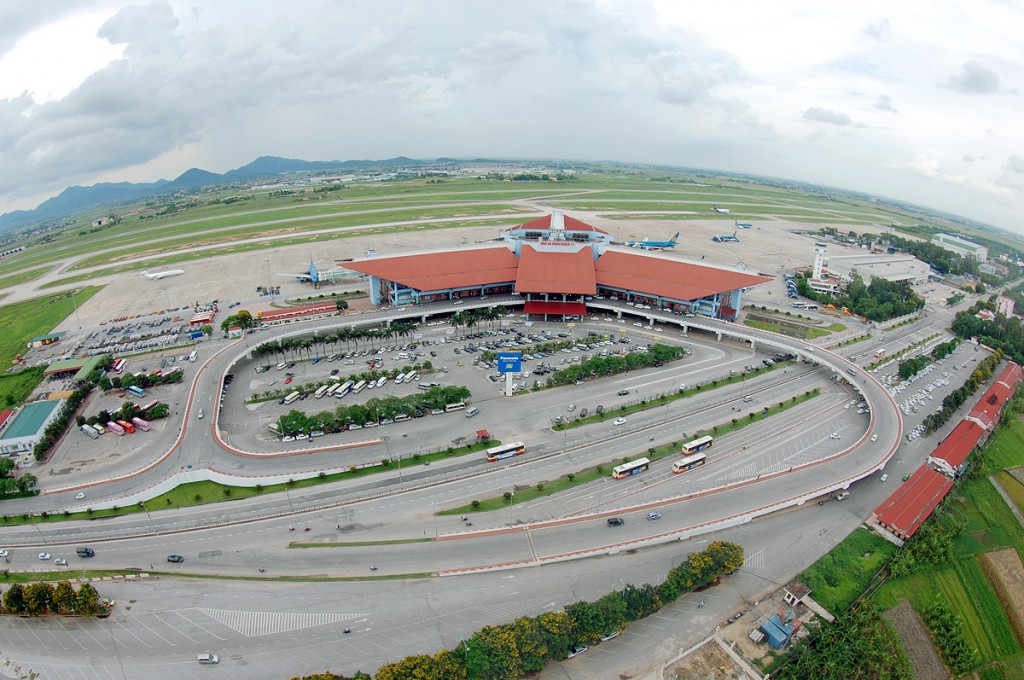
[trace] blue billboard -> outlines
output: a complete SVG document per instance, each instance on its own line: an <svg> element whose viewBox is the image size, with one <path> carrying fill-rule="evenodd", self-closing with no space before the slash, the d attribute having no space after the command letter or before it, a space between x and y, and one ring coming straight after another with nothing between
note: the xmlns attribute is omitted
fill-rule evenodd
<svg viewBox="0 0 1024 680"><path fill-rule="evenodd" d="M522 352L499 352L497 361L499 373L516 373L521 372L522 366Z"/></svg>

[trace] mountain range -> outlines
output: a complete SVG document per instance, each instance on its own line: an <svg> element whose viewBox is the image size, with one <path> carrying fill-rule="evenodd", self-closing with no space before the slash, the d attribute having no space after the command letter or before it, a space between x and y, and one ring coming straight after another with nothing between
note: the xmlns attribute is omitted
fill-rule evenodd
<svg viewBox="0 0 1024 680"><path fill-rule="evenodd" d="M196 168L189 169L173 180L160 180L149 183L102 183L89 186L72 186L30 210L17 210L0 215L0 232L58 219L85 210L145 199L153 196L171 194L180 191L295 172L339 170L344 171L365 170L391 170L402 167L420 167L453 161L449 159L419 160L399 157L383 160L308 161L263 155L247 165L219 174Z"/></svg>

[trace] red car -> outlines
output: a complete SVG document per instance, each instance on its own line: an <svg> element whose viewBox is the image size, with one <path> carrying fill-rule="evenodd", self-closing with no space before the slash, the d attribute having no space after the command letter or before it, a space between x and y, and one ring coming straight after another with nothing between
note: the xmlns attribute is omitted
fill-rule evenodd
<svg viewBox="0 0 1024 680"><path fill-rule="evenodd" d="M293 378L293 377L290 376L285 379L284 384L288 384L292 382Z"/></svg>

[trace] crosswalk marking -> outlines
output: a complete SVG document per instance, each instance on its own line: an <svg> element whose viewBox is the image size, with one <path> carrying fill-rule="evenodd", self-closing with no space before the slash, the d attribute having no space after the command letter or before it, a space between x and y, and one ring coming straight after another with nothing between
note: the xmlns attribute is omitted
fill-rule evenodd
<svg viewBox="0 0 1024 680"><path fill-rule="evenodd" d="M294 631L366 617L366 613L331 614L269 612L260 612L196 608L199 612L247 637L254 637Z"/></svg>
<svg viewBox="0 0 1024 680"><path fill-rule="evenodd" d="M750 569L764 569L767 567L766 560L766 550L763 548L752 554L745 556L744 566Z"/></svg>

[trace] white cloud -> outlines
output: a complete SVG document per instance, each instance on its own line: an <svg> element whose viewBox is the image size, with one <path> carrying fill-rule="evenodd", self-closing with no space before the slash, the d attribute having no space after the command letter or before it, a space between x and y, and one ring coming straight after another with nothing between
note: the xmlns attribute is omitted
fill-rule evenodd
<svg viewBox="0 0 1024 680"><path fill-rule="evenodd" d="M1008 167L1015 173L1024 174L1024 157L1013 155L1008 158Z"/></svg>
<svg viewBox="0 0 1024 680"><path fill-rule="evenodd" d="M880 95L873 106L874 108L882 111L894 113L898 112L894 106L890 97L886 95Z"/></svg>
<svg viewBox="0 0 1024 680"><path fill-rule="evenodd" d="M286 4L262 0L63 0L59 3L10 0L0 4L0 54L42 27L65 23L94 44L78 51L85 68L62 89L51 89L44 70L25 69L21 82L0 71L0 83L18 85L0 93L0 210L27 207L73 183L169 178L193 165L220 172L267 153L311 159L456 156L503 156L605 159L710 167L814 181L887 195L1018 228L1020 174L1010 162L981 162L1024 147L1024 132L1013 92L1024 86L1023 8L987 0L954 0L941 6L877 1L827 7L810 0L771 4L681 3L671 0L529 0L502 4L455 1L347 3L325 0ZM110 16L99 29L84 17ZM984 53L965 53L964 45L984 45ZM112 60L95 43L118 49ZM25 91L55 93L48 98L25 95ZM962 96L998 92L996 97Z"/></svg>
<svg viewBox="0 0 1024 680"><path fill-rule="evenodd" d="M853 122L847 114L829 109L818 107L812 107L805 110L803 114L803 118L809 120L843 126L851 125Z"/></svg>
<svg viewBox="0 0 1024 680"><path fill-rule="evenodd" d="M963 64L961 72L948 78L947 85L952 90L967 94L990 94L999 91L1000 79L997 73L976 60L970 60Z"/></svg>

